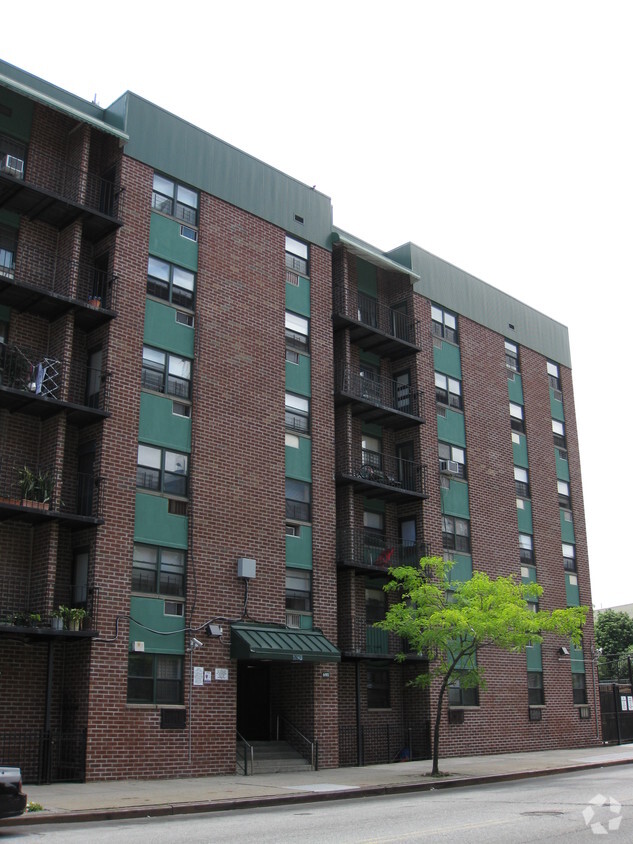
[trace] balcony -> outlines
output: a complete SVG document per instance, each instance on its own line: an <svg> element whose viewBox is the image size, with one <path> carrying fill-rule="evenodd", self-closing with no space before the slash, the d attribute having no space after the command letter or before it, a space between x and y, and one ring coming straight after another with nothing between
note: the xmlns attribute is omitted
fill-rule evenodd
<svg viewBox="0 0 633 844"><path fill-rule="evenodd" d="M66 413L69 423L81 427L109 416L108 406L109 374L102 370L71 364L71 375L68 401L60 398L64 375L64 363L54 357L12 344L0 343L0 406L12 413L20 413L42 419L47 419L61 412Z"/></svg>
<svg viewBox="0 0 633 844"><path fill-rule="evenodd" d="M339 285L334 288L333 305L333 322L335 328L348 328L350 332L350 341L365 350L392 359L405 357L420 351L422 347L419 322L400 310L388 307L377 300L358 291Z"/></svg>
<svg viewBox="0 0 633 844"><path fill-rule="evenodd" d="M398 537L392 537L380 536L363 531L354 531L350 529L340 529L337 533L337 562L339 566L356 568L384 574L390 567L407 566L417 566L421 557L428 556L428 547L423 541L404 542Z"/></svg>
<svg viewBox="0 0 633 844"><path fill-rule="evenodd" d="M123 192L116 187L112 178L104 178L95 173L72 166L63 160L38 151L32 153L24 160L15 156L4 156L0 163L0 208L22 215L31 220L38 220L60 230L78 220L82 222L84 235L91 241L98 241L122 225L122 204Z"/></svg>
<svg viewBox="0 0 633 844"><path fill-rule="evenodd" d="M389 378L374 376L370 378L347 367L342 367L337 370L335 381L335 402L337 406L350 405L352 416L358 417L365 422L378 424L396 430L422 424L424 420L422 404L423 395L409 385Z"/></svg>
<svg viewBox="0 0 633 844"><path fill-rule="evenodd" d="M13 519L36 525L55 519L75 529L103 523L103 493L104 480L90 473L71 473L50 467L32 467L26 464L11 464L0 462L0 521Z"/></svg>
<svg viewBox="0 0 633 844"><path fill-rule="evenodd" d="M413 498L427 498L427 467L419 463L366 450L362 450L360 458L356 461L351 457L346 465L337 465L336 482L340 485L353 484L356 493L372 498L378 498L396 503L409 501Z"/></svg>
<svg viewBox="0 0 633 844"><path fill-rule="evenodd" d="M115 317L116 275L102 270L86 262L57 260L48 252L30 251L15 262L5 262L0 268L0 305L4 305L21 312L27 312L51 322L68 312L74 312L76 325L83 330L89 331Z"/></svg>

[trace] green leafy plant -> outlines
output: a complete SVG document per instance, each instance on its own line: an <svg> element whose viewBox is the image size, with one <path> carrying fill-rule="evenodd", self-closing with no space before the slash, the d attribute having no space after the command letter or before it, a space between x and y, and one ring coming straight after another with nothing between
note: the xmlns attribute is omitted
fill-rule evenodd
<svg viewBox="0 0 633 844"><path fill-rule="evenodd" d="M26 810L28 813L42 811L44 807L40 803L33 801L28 801L27 803Z"/></svg>
<svg viewBox="0 0 633 844"><path fill-rule="evenodd" d="M26 465L25 465L18 470L18 481L22 499L29 500L35 500L36 476L34 471Z"/></svg>
<svg viewBox="0 0 633 844"><path fill-rule="evenodd" d="M79 630L82 622L87 616L87 611L83 608L71 607L68 611L69 628L73 630Z"/></svg>

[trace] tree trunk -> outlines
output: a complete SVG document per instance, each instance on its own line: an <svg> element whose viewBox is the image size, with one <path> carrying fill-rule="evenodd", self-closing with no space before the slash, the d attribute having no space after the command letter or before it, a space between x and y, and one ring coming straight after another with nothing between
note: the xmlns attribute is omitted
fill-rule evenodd
<svg viewBox="0 0 633 844"><path fill-rule="evenodd" d="M442 712L442 707L443 699L447 685L447 681L445 678L442 682L439 693L435 719L433 745L432 764L431 776L435 776L439 775L439 767L438 763L439 757L439 735Z"/></svg>

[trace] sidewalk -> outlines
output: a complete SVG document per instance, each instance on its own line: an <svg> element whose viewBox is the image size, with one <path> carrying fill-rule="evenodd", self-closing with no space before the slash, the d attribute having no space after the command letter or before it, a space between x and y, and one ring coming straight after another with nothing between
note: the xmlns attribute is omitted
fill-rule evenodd
<svg viewBox="0 0 633 844"><path fill-rule="evenodd" d="M25 787L29 801L40 803L45 810L0 822L0 830L28 824L90 821L241 809L331 799L340 799L465 786L633 762L633 744L625 745L440 759L440 770L448 775L441 778L430 778L431 764L429 760L362 767L330 769L304 773L284 773L252 776L234 775L162 780L133 780L79 784L71 783Z"/></svg>

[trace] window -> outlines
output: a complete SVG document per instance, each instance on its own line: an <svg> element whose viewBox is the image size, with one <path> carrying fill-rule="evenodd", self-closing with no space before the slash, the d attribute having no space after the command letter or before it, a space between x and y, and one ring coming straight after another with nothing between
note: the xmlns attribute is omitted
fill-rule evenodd
<svg viewBox="0 0 633 844"><path fill-rule="evenodd" d="M143 350L142 387L159 392L175 396L182 399L190 399L191 385L191 361L144 345Z"/></svg>
<svg viewBox="0 0 633 844"><path fill-rule="evenodd" d="M0 225L0 277L13 278L15 267L15 259L17 235L14 229Z"/></svg>
<svg viewBox="0 0 633 844"><path fill-rule="evenodd" d="M135 543L133 555L132 590L138 592L179 596L184 596L185 551Z"/></svg>
<svg viewBox="0 0 633 844"><path fill-rule="evenodd" d="M461 676L466 672L460 671L454 673L455 679L448 687L448 702L449 706L479 706L478 688L462 688Z"/></svg>
<svg viewBox="0 0 633 844"><path fill-rule="evenodd" d="M575 572L576 570L575 547L573 544L562 543L562 551L564 563L564 569L568 571Z"/></svg>
<svg viewBox="0 0 633 844"><path fill-rule="evenodd" d="M553 419L552 420L552 427L554 443L557 448L566 449L566 444L565 427L563 422Z"/></svg>
<svg viewBox="0 0 633 844"><path fill-rule="evenodd" d="M530 498L530 492L528 474L527 470L520 467L515 466L514 469L515 491L517 496L524 498Z"/></svg>
<svg viewBox="0 0 633 844"><path fill-rule="evenodd" d="M140 444L138 448L137 469L137 487L182 496L187 496L188 455L170 451L156 447Z"/></svg>
<svg viewBox="0 0 633 844"><path fill-rule="evenodd" d="M311 521L311 487L309 483L304 482L288 478L286 478L285 485L286 511L286 518L307 522Z"/></svg>
<svg viewBox="0 0 633 844"><path fill-rule="evenodd" d="M24 170L26 155L26 145L20 141L14 139L8 136L0 135L0 162L4 173L19 179L24 179Z"/></svg>
<svg viewBox="0 0 633 844"><path fill-rule="evenodd" d="M8 322L4 321L5 320L0 320L0 343L6 343L8 339Z"/></svg>
<svg viewBox="0 0 633 844"><path fill-rule="evenodd" d="M367 705L369 709L385 709L390 708L390 693L389 670L382 668L367 668Z"/></svg>
<svg viewBox="0 0 633 844"><path fill-rule="evenodd" d="M290 393L285 393L285 428L302 433L308 433L310 428L309 411L309 399Z"/></svg>
<svg viewBox="0 0 633 844"><path fill-rule="evenodd" d="M454 475L461 478L466 478L465 465L465 450L460 447L454 446L439 441L438 445L439 467L441 472Z"/></svg>
<svg viewBox="0 0 633 844"><path fill-rule="evenodd" d="M532 536L528 534L519 533L519 538L520 558L521 564L534 565L534 557Z"/></svg>
<svg viewBox="0 0 633 844"><path fill-rule="evenodd" d="M309 351L309 322L306 318L290 312L286 310L285 317L285 334L286 348L306 353Z"/></svg>
<svg viewBox="0 0 633 844"><path fill-rule="evenodd" d="M365 510L363 514L363 523L366 536L368 535L378 538L384 538L385 529L384 524L384 513Z"/></svg>
<svg viewBox="0 0 633 844"><path fill-rule="evenodd" d="M519 372L518 349L517 345L505 339L505 356L507 368L515 372Z"/></svg>
<svg viewBox="0 0 633 844"><path fill-rule="evenodd" d="M470 547L469 524L468 520L450 516L442 516L442 532L443 548L447 550L453 550L465 553L470 553Z"/></svg>
<svg viewBox="0 0 633 844"><path fill-rule="evenodd" d="M560 392L561 386L559 368L557 364L547 361L547 371L550 387L555 391Z"/></svg>
<svg viewBox="0 0 633 844"><path fill-rule="evenodd" d="M379 588L365 588L365 595L366 624L370 626L377 622L384 620L387 609L387 596L383 589Z"/></svg>
<svg viewBox="0 0 633 844"><path fill-rule="evenodd" d="M455 314L451 313L436 305L431 305L431 312L432 324L431 328L434 335L441 337L453 343L458 343L457 328L457 320Z"/></svg>
<svg viewBox="0 0 633 844"><path fill-rule="evenodd" d="M305 276L308 275L308 245L287 235L285 241L285 263L287 268Z"/></svg>
<svg viewBox="0 0 633 844"><path fill-rule="evenodd" d="M286 569L286 611L307 613L311 612L311 571L293 569Z"/></svg>
<svg viewBox="0 0 633 844"><path fill-rule="evenodd" d="M395 374L395 405L397 410L404 413L412 413L411 400L411 395L410 372L407 370Z"/></svg>
<svg viewBox="0 0 633 844"><path fill-rule="evenodd" d="M441 404L447 405L453 408L462 409L461 383L457 380L449 377L441 373L435 372L436 401Z"/></svg>
<svg viewBox="0 0 633 844"><path fill-rule="evenodd" d="M174 655L139 653L130 653L128 664L128 678L127 699L128 703L138 703L173 705L183 704L183 657Z"/></svg>
<svg viewBox="0 0 633 844"><path fill-rule="evenodd" d="M566 509L570 509L570 492L569 483L558 479L557 484L559 507Z"/></svg>
<svg viewBox="0 0 633 844"><path fill-rule="evenodd" d="M191 309L194 305L195 273L149 255L148 262L147 294L168 301L175 305Z"/></svg>
<svg viewBox="0 0 633 844"><path fill-rule="evenodd" d="M586 682L586 678L584 673L572 673L573 703L581 705L587 703Z"/></svg>
<svg viewBox="0 0 633 844"><path fill-rule="evenodd" d="M177 218L193 226L197 225L198 194L189 188L168 179L158 174L154 174L152 200L152 208L160 212Z"/></svg>
<svg viewBox="0 0 633 844"><path fill-rule="evenodd" d="M543 674L539 671L527 671L528 689L528 704L531 706L540 706L544 705Z"/></svg>
<svg viewBox="0 0 633 844"><path fill-rule="evenodd" d="M380 401L381 397L381 387L380 370L378 366L365 362L361 362L359 371L360 379L360 388L362 397L375 401Z"/></svg>
<svg viewBox="0 0 633 844"><path fill-rule="evenodd" d="M515 431L522 433L525 431L523 411L523 406L510 402L509 407L511 419L511 428Z"/></svg>
<svg viewBox="0 0 633 844"><path fill-rule="evenodd" d="M361 443L362 449L362 466L370 466L378 470L382 470L382 442L380 438L367 435L362 435Z"/></svg>

